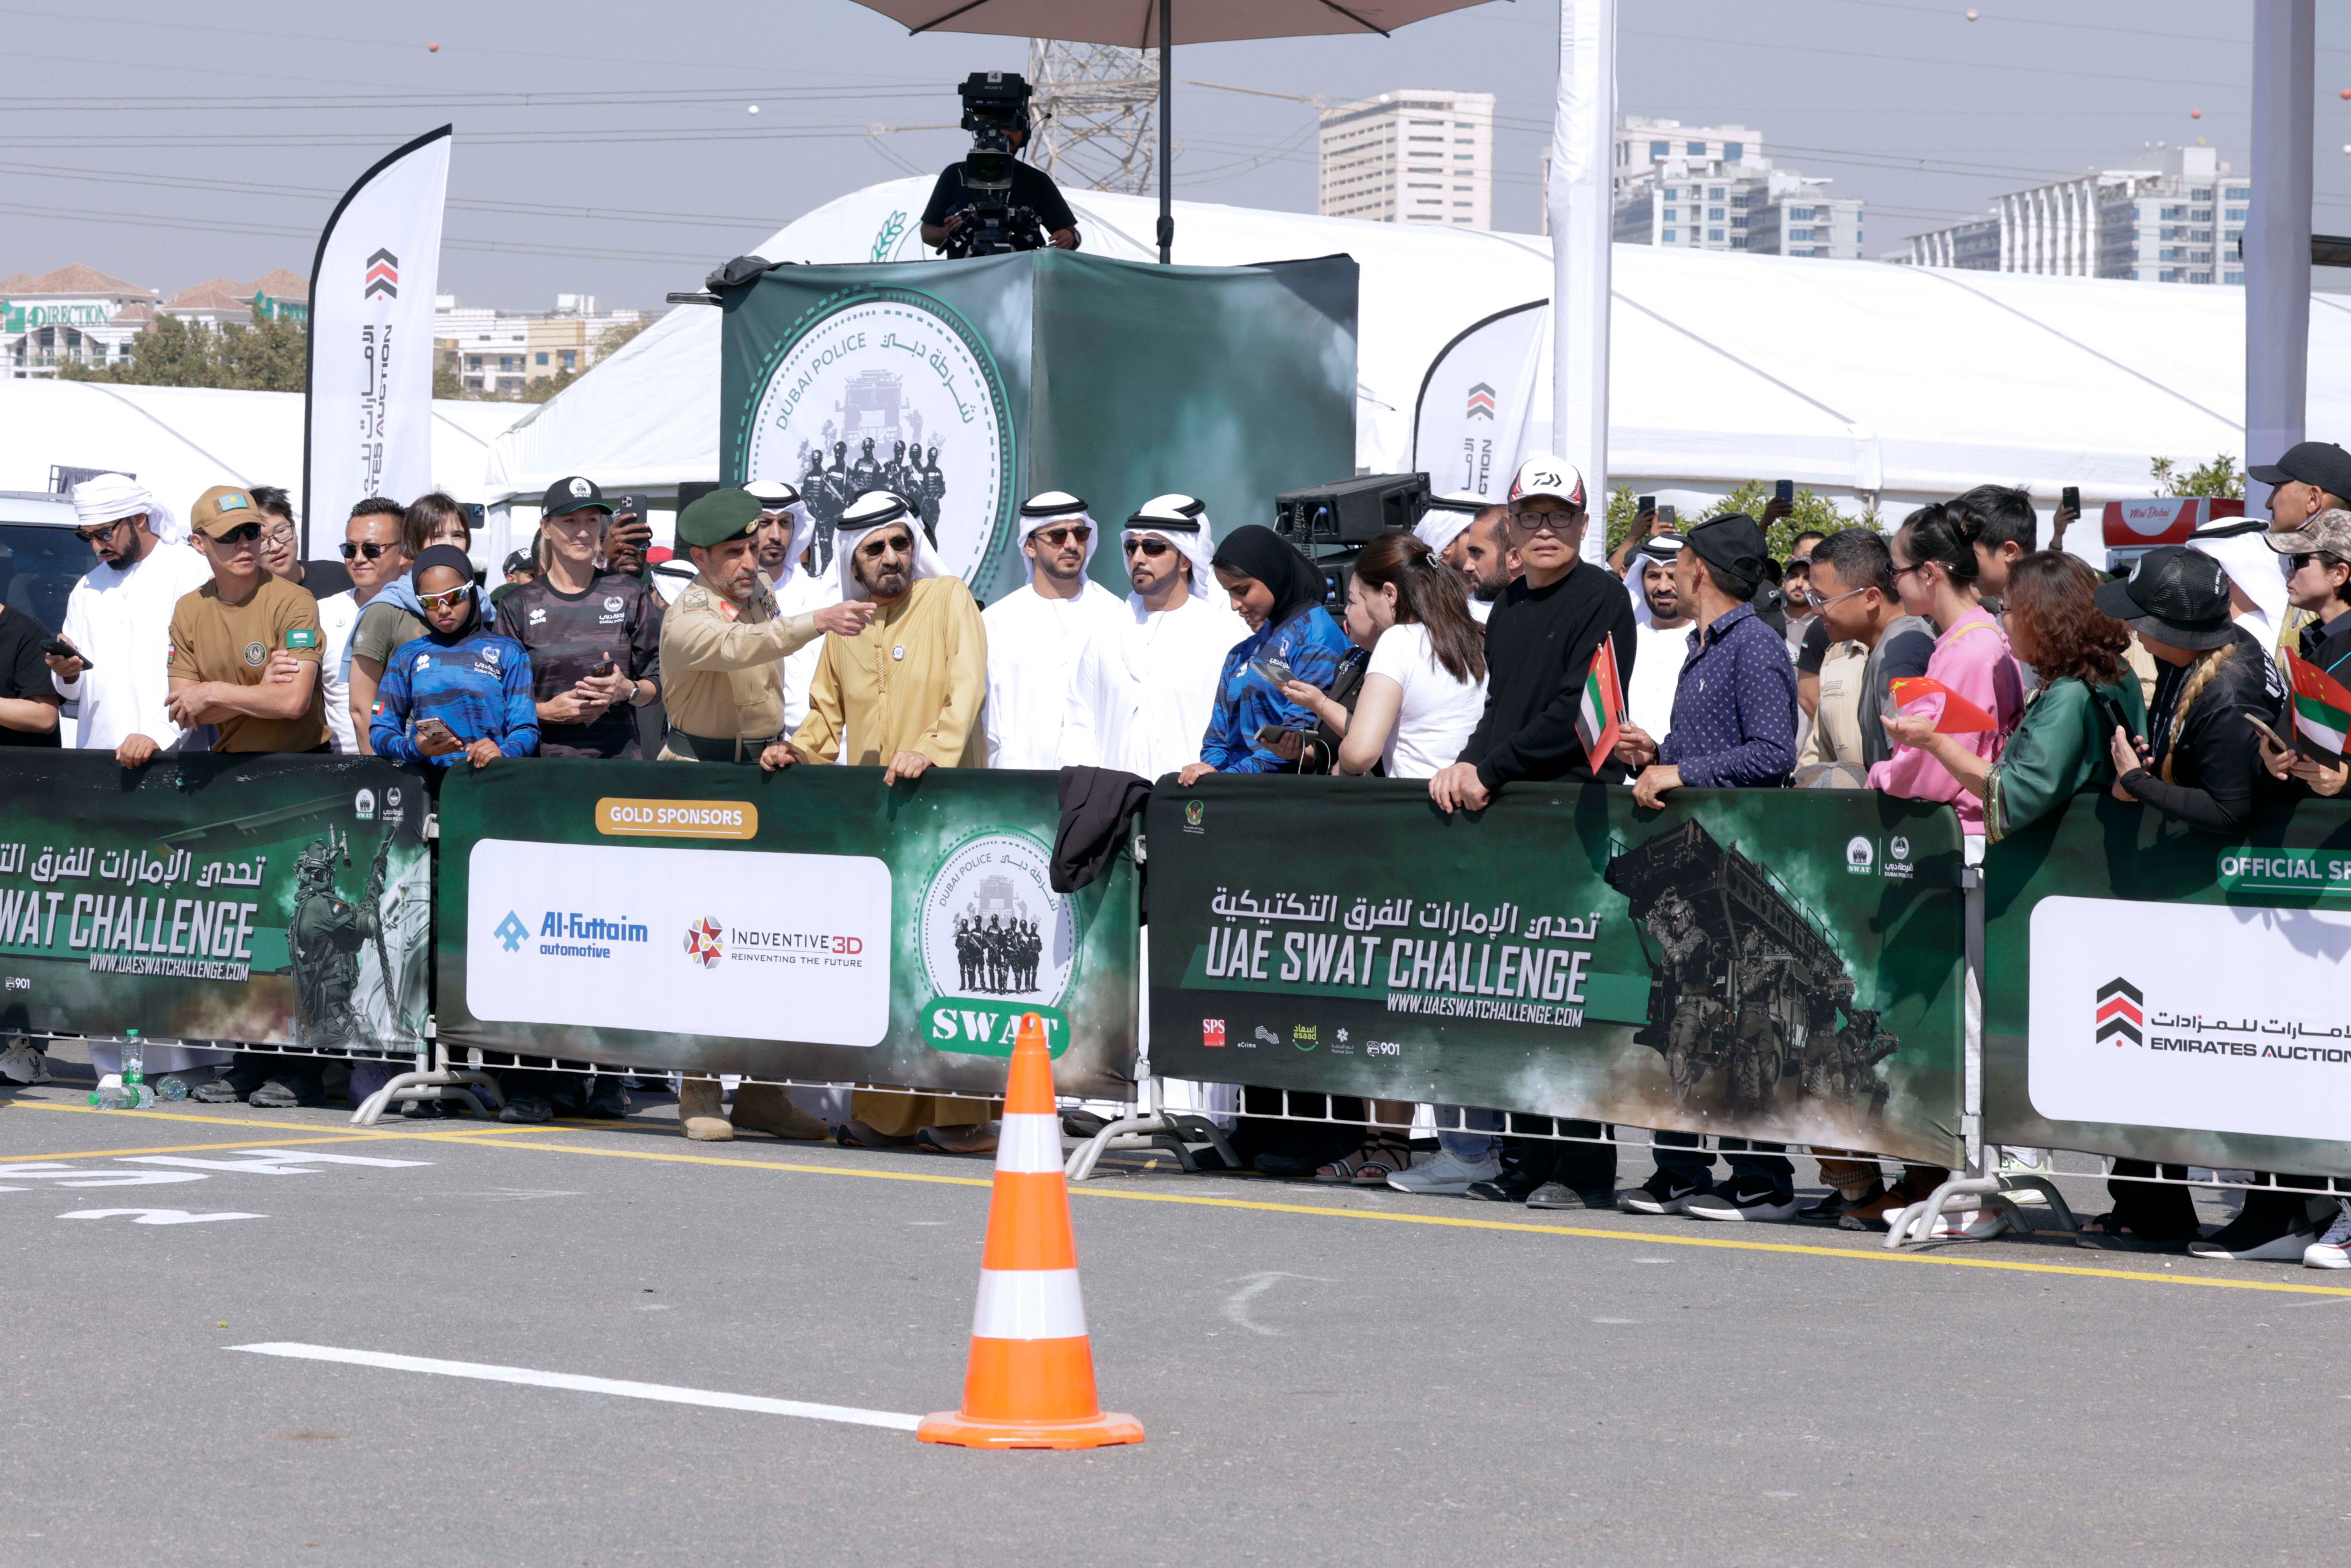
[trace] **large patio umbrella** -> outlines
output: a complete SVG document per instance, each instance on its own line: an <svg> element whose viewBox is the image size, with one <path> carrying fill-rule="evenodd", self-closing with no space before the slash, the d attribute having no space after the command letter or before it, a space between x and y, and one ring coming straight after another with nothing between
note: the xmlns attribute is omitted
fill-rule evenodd
<svg viewBox="0 0 2351 1568"><path fill-rule="evenodd" d="M1047 38L1156 50L1159 56L1159 244L1161 262L1170 262L1173 238L1170 115L1172 47L1176 44L1343 34L1390 35L1395 27L1487 1L1482 0L857 0L916 32L946 31Z"/></svg>

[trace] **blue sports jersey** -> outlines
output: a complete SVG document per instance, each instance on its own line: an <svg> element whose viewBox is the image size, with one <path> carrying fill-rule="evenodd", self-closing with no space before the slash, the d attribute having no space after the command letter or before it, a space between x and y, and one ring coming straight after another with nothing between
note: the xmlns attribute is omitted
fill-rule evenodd
<svg viewBox="0 0 2351 1568"><path fill-rule="evenodd" d="M424 759L416 747L413 722L429 716L440 719L464 742L492 738L506 757L528 756L538 748L538 730L528 653L522 644L509 637L481 631L445 643L429 636L404 643L384 664L369 734L375 754L395 761L425 760L447 768L464 758L461 751Z"/></svg>
<svg viewBox="0 0 2351 1568"><path fill-rule="evenodd" d="M1286 772L1296 766L1255 745L1257 730L1266 726L1313 728L1318 721L1311 712L1283 696L1278 688L1249 668L1249 661L1277 656L1287 662L1297 678L1327 690L1336 677L1340 660L1352 645L1322 606L1305 606L1279 625L1270 625L1250 635L1228 653L1200 758L1221 772Z"/></svg>

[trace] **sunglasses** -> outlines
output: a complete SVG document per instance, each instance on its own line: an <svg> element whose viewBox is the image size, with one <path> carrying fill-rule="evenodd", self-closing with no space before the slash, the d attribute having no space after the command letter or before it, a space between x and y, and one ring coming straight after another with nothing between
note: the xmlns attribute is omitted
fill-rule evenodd
<svg viewBox="0 0 2351 1568"><path fill-rule="evenodd" d="M1124 549L1127 554L1140 553L1150 559L1171 553L1173 547L1164 540L1145 538L1127 540L1124 544Z"/></svg>
<svg viewBox="0 0 2351 1568"><path fill-rule="evenodd" d="M1062 528L1039 530L1029 536L1033 539L1051 548L1058 548L1066 542L1072 541L1082 544L1092 537L1092 528L1082 524Z"/></svg>
<svg viewBox="0 0 2351 1568"><path fill-rule="evenodd" d="M127 525L131 519L124 518L87 529L78 528L74 530L76 538L85 544L94 544L110 536L118 529Z"/></svg>
<svg viewBox="0 0 2351 1568"><path fill-rule="evenodd" d="M418 595L420 604L428 611L453 609L462 604L470 596L472 590L467 587L460 587L441 593Z"/></svg>
<svg viewBox="0 0 2351 1568"><path fill-rule="evenodd" d="M262 525L256 522L248 522L235 526L225 533L209 536L218 544L245 544L257 541L263 533Z"/></svg>
<svg viewBox="0 0 2351 1568"><path fill-rule="evenodd" d="M363 555L369 560L378 559L388 550L396 547L388 544L377 542L357 542L346 541L340 546L341 557L348 561Z"/></svg>

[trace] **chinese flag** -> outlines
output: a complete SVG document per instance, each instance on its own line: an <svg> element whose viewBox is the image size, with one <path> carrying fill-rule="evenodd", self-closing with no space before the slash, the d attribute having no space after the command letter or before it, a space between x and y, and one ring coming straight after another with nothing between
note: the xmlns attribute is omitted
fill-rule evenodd
<svg viewBox="0 0 2351 1568"><path fill-rule="evenodd" d="M1914 701L1939 695L1943 701L1935 727L1937 733L1961 734L1996 730L1999 723L1993 716L1957 694L1937 680L1924 676L1898 678L1890 683L1890 689L1898 709L1907 709Z"/></svg>

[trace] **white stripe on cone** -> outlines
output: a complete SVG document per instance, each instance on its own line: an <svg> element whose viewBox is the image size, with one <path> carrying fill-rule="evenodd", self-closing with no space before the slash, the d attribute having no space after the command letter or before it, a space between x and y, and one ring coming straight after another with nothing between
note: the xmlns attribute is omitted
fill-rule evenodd
<svg viewBox="0 0 2351 1568"><path fill-rule="evenodd" d="M1057 1114L1016 1113L1001 1116L995 1169L1010 1173L1055 1173L1064 1169L1060 1120Z"/></svg>
<svg viewBox="0 0 2351 1568"><path fill-rule="evenodd" d="M1087 1333L1077 1270L1002 1270L983 1269L972 1330L975 1338L1033 1340L1081 1337Z"/></svg>

